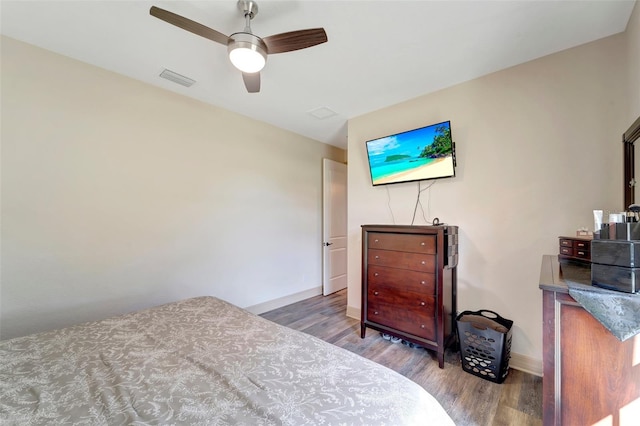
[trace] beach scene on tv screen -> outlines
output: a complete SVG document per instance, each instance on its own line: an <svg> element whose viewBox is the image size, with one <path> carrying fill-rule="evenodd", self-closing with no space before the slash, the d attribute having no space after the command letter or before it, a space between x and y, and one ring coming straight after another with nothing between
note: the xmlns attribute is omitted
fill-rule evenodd
<svg viewBox="0 0 640 426"><path fill-rule="evenodd" d="M454 175L451 134L449 122L438 124L366 142L373 185L448 177Z"/></svg>

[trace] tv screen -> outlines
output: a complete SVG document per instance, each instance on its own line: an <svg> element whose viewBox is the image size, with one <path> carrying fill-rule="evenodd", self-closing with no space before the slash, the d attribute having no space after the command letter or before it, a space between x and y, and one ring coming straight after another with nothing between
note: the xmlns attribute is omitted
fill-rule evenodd
<svg viewBox="0 0 640 426"><path fill-rule="evenodd" d="M373 185L379 185L451 177L455 176L455 154L451 134L450 122L447 121L372 140L366 142L369 167Z"/></svg>

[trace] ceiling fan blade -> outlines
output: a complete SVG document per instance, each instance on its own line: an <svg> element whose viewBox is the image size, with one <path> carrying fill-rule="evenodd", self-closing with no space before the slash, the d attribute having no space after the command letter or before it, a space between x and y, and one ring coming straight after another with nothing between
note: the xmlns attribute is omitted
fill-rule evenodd
<svg viewBox="0 0 640 426"><path fill-rule="evenodd" d="M249 93L258 93L260 90L260 72L254 73L242 73L244 82L246 88Z"/></svg>
<svg viewBox="0 0 640 426"><path fill-rule="evenodd" d="M282 53L311 47L328 41L325 30L322 28L315 28L313 29L300 30L273 35L262 39L267 46L268 54Z"/></svg>
<svg viewBox="0 0 640 426"><path fill-rule="evenodd" d="M184 17L160 8L153 6L150 9L150 15L183 29L213 41L224 45L228 45L228 36L194 21Z"/></svg>

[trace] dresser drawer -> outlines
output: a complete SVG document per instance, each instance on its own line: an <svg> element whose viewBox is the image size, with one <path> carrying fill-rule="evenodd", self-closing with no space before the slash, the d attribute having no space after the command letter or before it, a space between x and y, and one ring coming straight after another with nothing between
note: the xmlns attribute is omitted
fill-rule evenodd
<svg viewBox="0 0 640 426"><path fill-rule="evenodd" d="M368 285L377 287L382 286L393 287L403 291L411 292L426 295L435 295L436 281L436 276L432 273L413 271L409 271L400 269L371 265L368 269Z"/></svg>
<svg viewBox="0 0 640 426"><path fill-rule="evenodd" d="M436 236L432 235L397 234L372 232L368 234L368 247L372 249L376 249L393 250L407 252L432 254L436 254Z"/></svg>
<svg viewBox="0 0 640 426"><path fill-rule="evenodd" d="M392 305L399 309L414 309L419 312L423 318L435 317L435 300L434 296L427 296L419 293L405 292L397 291L394 287L380 286L369 286L367 295L369 303L376 305Z"/></svg>
<svg viewBox="0 0 640 426"><path fill-rule="evenodd" d="M591 258L589 250L586 250L576 249L574 247L573 252L573 256L578 258L589 259Z"/></svg>
<svg viewBox="0 0 640 426"><path fill-rule="evenodd" d="M384 250L369 249L367 255L367 260L369 265L373 265L384 266L415 271L435 273L436 267L436 255Z"/></svg>
<svg viewBox="0 0 640 426"><path fill-rule="evenodd" d="M573 248L573 243L574 241L570 239L566 239L560 238L560 246L563 247Z"/></svg>
<svg viewBox="0 0 640 426"><path fill-rule="evenodd" d="M421 306L404 306L401 308L396 305L379 302L374 299L369 301L367 311L369 321L402 331L429 340L435 341L435 325L436 321L435 316L431 315Z"/></svg>
<svg viewBox="0 0 640 426"><path fill-rule="evenodd" d="M560 248L559 250L561 255L573 256L574 254L573 248L571 247L560 246Z"/></svg>
<svg viewBox="0 0 640 426"><path fill-rule="evenodd" d="M577 240L573 242L573 247L575 250L590 251L590 242L586 241Z"/></svg>

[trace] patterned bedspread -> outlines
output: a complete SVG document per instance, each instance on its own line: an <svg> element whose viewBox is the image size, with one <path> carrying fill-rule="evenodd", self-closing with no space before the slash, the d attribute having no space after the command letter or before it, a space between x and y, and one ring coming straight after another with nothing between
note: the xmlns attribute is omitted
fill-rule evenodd
<svg viewBox="0 0 640 426"><path fill-rule="evenodd" d="M281 326L213 297L200 297L96 322L0 342L0 425L55 424L98 425L183 424L224 425L454 425L451 420L434 398L418 385L387 368L306 334Z"/></svg>

